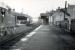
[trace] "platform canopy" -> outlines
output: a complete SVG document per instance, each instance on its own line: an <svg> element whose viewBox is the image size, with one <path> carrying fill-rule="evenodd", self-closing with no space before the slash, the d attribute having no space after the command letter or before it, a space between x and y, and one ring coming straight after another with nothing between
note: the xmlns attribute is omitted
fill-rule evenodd
<svg viewBox="0 0 75 50"><path fill-rule="evenodd" d="M40 15L42 19L44 18L48 18L49 16L49 14L45 13L41 13Z"/></svg>

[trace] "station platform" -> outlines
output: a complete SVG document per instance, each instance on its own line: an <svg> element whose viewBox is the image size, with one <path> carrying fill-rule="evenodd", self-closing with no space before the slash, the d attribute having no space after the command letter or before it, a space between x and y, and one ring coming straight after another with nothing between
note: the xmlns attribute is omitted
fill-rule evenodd
<svg viewBox="0 0 75 50"><path fill-rule="evenodd" d="M75 38L74 38L69 34L63 34L66 33L68 33L64 31L63 33L63 31L63 30L52 25L40 25L40 26L27 35L22 38L16 43L11 47L10 48L9 50L75 50L75 44L74 46L75 42Z"/></svg>

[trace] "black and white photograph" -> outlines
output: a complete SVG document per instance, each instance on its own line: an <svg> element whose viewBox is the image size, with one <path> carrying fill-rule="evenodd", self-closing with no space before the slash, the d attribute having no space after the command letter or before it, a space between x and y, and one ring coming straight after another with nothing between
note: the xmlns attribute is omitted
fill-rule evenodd
<svg viewBox="0 0 75 50"><path fill-rule="evenodd" d="M0 50L75 50L75 0L0 0Z"/></svg>

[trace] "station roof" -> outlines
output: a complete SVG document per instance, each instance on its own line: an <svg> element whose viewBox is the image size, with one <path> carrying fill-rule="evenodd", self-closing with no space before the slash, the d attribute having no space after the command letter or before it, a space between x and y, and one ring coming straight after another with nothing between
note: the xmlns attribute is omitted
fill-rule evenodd
<svg viewBox="0 0 75 50"><path fill-rule="evenodd" d="M67 9L65 12L65 9L60 9L60 11L61 11L67 15L70 16L70 15L67 11Z"/></svg>

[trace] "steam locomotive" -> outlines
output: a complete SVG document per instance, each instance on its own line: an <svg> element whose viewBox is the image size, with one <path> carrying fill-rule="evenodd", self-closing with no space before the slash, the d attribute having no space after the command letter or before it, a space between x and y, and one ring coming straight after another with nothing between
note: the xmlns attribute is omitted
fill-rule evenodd
<svg viewBox="0 0 75 50"><path fill-rule="evenodd" d="M11 35L13 35L13 31L15 28L16 27L20 25L21 24L27 25L31 23L32 19L31 21L31 17L25 14L16 12L15 10L14 12L14 9L7 8L9 9L2 7L0 7L0 38L9 37ZM1 38L0 41L2 40Z"/></svg>

